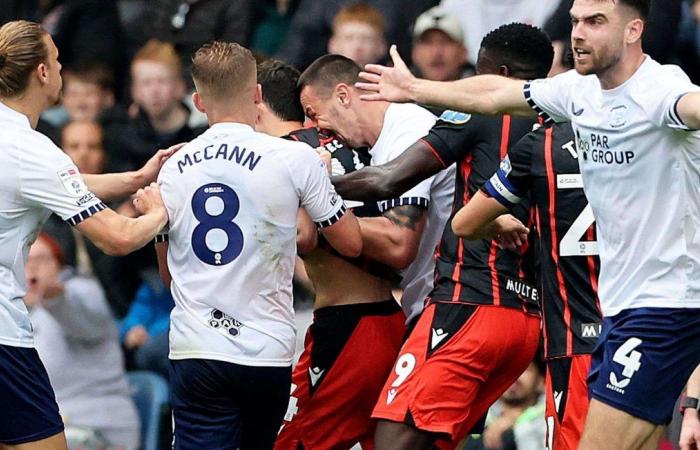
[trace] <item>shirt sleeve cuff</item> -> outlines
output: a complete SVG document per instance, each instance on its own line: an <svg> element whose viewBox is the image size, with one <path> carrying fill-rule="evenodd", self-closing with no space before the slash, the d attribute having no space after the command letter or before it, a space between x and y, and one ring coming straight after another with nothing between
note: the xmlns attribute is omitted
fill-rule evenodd
<svg viewBox="0 0 700 450"><path fill-rule="evenodd" d="M343 201L338 211L334 215L327 219L316 223L319 228L325 228L330 226L336 223L347 213L347 209Z"/></svg>
<svg viewBox="0 0 700 450"><path fill-rule="evenodd" d="M379 209L382 213L390 209L401 206L416 206L427 209L429 205L429 201L427 198L419 197L402 197L394 199L379 202Z"/></svg>
<svg viewBox="0 0 700 450"><path fill-rule="evenodd" d="M97 213L107 208L104 203L101 202L93 205L79 213L65 220L65 222L71 225L71 226L75 226Z"/></svg>

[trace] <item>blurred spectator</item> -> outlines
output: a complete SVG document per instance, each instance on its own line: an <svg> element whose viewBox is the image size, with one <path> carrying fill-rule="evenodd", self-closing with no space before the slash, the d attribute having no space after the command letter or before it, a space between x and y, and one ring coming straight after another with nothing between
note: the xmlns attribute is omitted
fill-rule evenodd
<svg viewBox="0 0 700 450"><path fill-rule="evenodd" d="M384 19L377 9L366 3L360 2L341 8L333 21L333 32L328 43L328 49L329 53L339 54L353 60L362 66L372 63L376 63L386 56L387 46L384 37Z"/></svg>
<svg viewBox="0 0 700 450"><path fill-rule="evenodd" d="M451 14L459 20L465 33L464 43L468 51L469 61L474 65L477 58L481 41L486 34L501 25L515 22L519 22L542 27L558 6L561 0L442 0L441 5L447 13Z"/></svg>
<svg viewBox="0 0 700 450"><path fill-rule="evenodd" d="M70 121L97 121L103 112L115 105L115 94L114 77L107 67L99 63L84 63L74 67L64 69L62 73L63 79L63 93L62 106L45 112L42 117L57 127L61 127Z"/></svg>
<svg viewBox="0 0 700 450"><path fill-rule="evenodd" d="M123 366L123 360L117 337L117 331L102 289L93 277L78 276L63 268L63 259L59 246L52 238L42 233L31 248L25 269L28 289L25 298L34 330L36 348L47 370L64 422L69 426L85 427L96 430L113 446L128 449L137 449L139 445L139 423L137 411L131 397Z"/></svg>
<svg viewBox="0 0 700 450"><path fill-rule="evenodd" d="M169 348L168 334L170 317L170 313L175 304L170 292L159 279L156 283L143 283L140 287L126 317L122 321L120 328L120 340L126 349L134 352L134 365L136 369L153 371L158 372L167 379L169 362L168 358Z"/></svg>
<svg viewBox="0 0 700 450"><path fill-rule="evenodd" d="M545 420L544 379L544 365L537 360L532 362L522 375L505 391L501 397L491 408L487 417L485 430L480 439L472 439L467 445L466 450L544 450L546 430Z"/></svg>
<svg viewBox="0 0 700 450"><path fill-rule="evenodd" d="M133 103L129 110L129 114L115 114L110 117L102 117L105 128L105 147L108 153L110 170L118 172L138 169L160 148L166 148L177 143L190 141L203 130L193 130L188 123L190 111L183 102L186 91L180 60L172 45L168 43L152 40L137 52L131 64L131 92Z"/></svg>
<svg viewBox="0 0 700 450"><path fill-rule="evenodd" d="M186 69L184 73L188 74L191 66L191 58L196 50L205 43L214 40L219 40L238 43L244 46L248 45L251 32L252 14L252 0L149 0L147 6L140 29L145 33L143 42L152 38L172 43L181 60L181 65Z"/></svg>
<svg viewBox="0 0 700 450"><path fill-rule="evenodd" d="M42 14L41 23L52 36L55 43L59 50L61 63L67 67L73 67L86 62L98 62L106 66L120 81L124 75L122 70L125 61L124 46L118 12L115 0L39 0Z"/></svg>
<svg viewBox="0 0 700 450"><path fill-rule="evenodd" d="M343 6L355 3L351 0L302 0L294 16L285 42L276 57L300 69L304 68L320 56L326 53L328 41L331 35L333 19ZM397 43L401 54L408 55L411 45L411 26L420 13L437 4L439 0L416 0L408 1L386 0L367 0L368 3L377 8L385 19L385 37L388 43Z"/></svg>
<svg viewBox="0 0 700 450"><path fill-rule="evenodd" d="M451 81L466 77L474 74L474 67L467 63L467 51L463 43L464 35L461 25L455 17L446 13L441 7L437 6L421 14L415 22L413 34L414 40L412 52L413 62L417 72L416 76L435 81Z"/></svg>
<svg viewBox="0 0 700 450"><path fill-rule="evenodd" d="M658 0L652 1L643 39L643 47L646 54L663 64L669 62L673 55L681 19L681 12L683 0ZM573 0L560 0L558 7L554 13L546 23L545 30L553 42L555 49L555 67L552 69L561 71L566 67L561 65L561 58L565 57L570 48L571 24L569 12L573 4Z"/></svg>
<svg viewBox="0 0 700 450"><path fill-rule="evenodd" d="M157 270L155 266L155 256L151 245L124 257L114 257L106 255L72 227L53 214L44 226L44 231L60 243L66 264L75 268L80 275L96 276L105 289L108 301L115 315L122 318L126 313L136 291L143 279L157 278ZM87 174L102 173L106 162L106 156L103 145L103 134L101 126L97 122L84 121L68 123L63 129L61 146L73 160L80 171Z"/></svg>
<svg viewBox="0 0 700 450"><path fill-rule="evenodd" d="M299 5L300 0L261 0L254 3L254 15L253 22L255 25L250 45L251 50L256 53L269 57L277 52L284 42L294 13Z"/></svg>

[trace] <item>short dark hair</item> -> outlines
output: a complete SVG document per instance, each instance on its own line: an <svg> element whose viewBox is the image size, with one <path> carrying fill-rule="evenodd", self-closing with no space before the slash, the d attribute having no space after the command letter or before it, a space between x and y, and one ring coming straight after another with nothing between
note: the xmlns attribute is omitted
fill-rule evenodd
<svg viewBox="0 0 700 450"><path fill-rule="evenodd" d="M98 61L91 60L77 63L76 65L63 69L63 74L64 84L68 84L71 80L75 80L99 86L104 91L114 91L114 76L111 70L105 65Z"/></svg>
<svg viewBox="0 0 700 450"><path fill-rule="evenodd" d="M521 23L511 23L497 28L486 35L482 40L481 49L487 52L491 60L498 65L505 65L509 67L515 76L525 79L542 78L546 77L550 70L553 62L554 52L551 40L540 28Z"/></svg>
<svg viewBox="0 0 700 450"><path fill-rule="evenodd" d="M305 86L313 86L322 90L332 90L338 83L344 83L352 86L355 83L360 80L359 75L362 69L358 64L351 59L337 54L331 54L318 57L301 75L297 85L300 92Z"/></svg>
<svg viewBox="0 0 700 450"><path fill-rule="evenodd" d="M297 88L297 84L300 74L298 70L290 65L274 59L269 59L258 64L257 73L257 82L262 86L262 98L264 103L281 119L285 121L291 121L304 122L305 115L299 99Z"/></svg>
<svg viewBox="0 0 700 450"><path fill-rule="evenodd" d="M639 13L640 17L644 20L646 20L649 14L650 9L652 0L619 0L619 4L622 4L632 8ZM618 0L612 0L617 2Z"/></svg>

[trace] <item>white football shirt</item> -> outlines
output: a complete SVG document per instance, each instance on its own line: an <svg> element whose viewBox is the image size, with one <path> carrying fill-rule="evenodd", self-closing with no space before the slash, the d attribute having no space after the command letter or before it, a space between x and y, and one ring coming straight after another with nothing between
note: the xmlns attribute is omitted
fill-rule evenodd
<svg viewBox="0 0 700 450"><path fill-rule="evenodd" d="M344 203L335 191L321 159L311 147L303 143L285 140L256 132L247 124L219 123L188 144L165 163L159 175L162 196L169 214L169 246L167 260L172 279L171 289L176 305L171 314L170 359L211 359L252 366L288 366L292 363L295 341L294 311L292 305L292 280L296 250L297 209L302 206L319 226L328 226L338 221L345 211Z"/></svg>
<svg viewBox="0 0 700 450"><path fill-rule="evenodd" d="M402 307L409 321L423 310L424 302L433 287L435 264L434 254L451 211L454 192L455 165L423 181L396 199L379 202L380 210L385 211L391 208L403 205L419 205L427 208L427 219L416 258L402 273L401 287L403 290ZM391 104L385 113L383 126L377 141L370 151L372 165L379 165L396 158L421 138L425 136L436 122L436 117L426 109L414 104Z"/></svg>
<svg viewBox="0 0 700 450"><path fill-rule="evenodd" d="M0 217L0 344L21 347L33 347L32 327L23 300L26 290L24 268L29 248L52 212L74 226L99 211L105 209L105 205L88 190L78 170L70 158L47 137L32 129L27 117L0 102Z"/></svg>
<svg viewBox="0 0 700 450"><path fill-rule="evenodd" d="M676 104L685 93L699 90L677 66L661 66L649 56L629 80L613 90L603 90L596 76L582 76L573 71L548 79L534 81L525 87L526 100L544 117L558 121L571 120L575 133L584 188L596 219L601 263L599 295L604 316L613 316L626 309L646 307L700 308L700 219L700 133L688 130L677 115Z"/></svg>

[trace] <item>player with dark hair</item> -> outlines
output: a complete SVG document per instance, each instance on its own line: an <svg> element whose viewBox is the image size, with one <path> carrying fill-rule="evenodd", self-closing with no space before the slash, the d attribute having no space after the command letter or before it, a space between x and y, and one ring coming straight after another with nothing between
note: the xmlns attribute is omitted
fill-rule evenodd
<svg viewBox="0 0 700 450"><path fill-rule="evenodd" d="M524 82L496 76L480 76L447 84L415 79L396 52L392 51L395 67L369 66L360 87L371 92L364 100L418 101L487 114L509 113L527 115L535 113L558 122L571 120L575 134L584 188L596 220L601 263L599 297L604 318L601 336L593 355L589 381L591 401L580 449L622 449L655 448L686 380L700 361L700 244L696 230L700 225L700 178L696 175L700 153L700 91L677 66L662 66L643 53L642 40L650 0L575 0L570 11L575 70L547 79Z"/></svg>
<svg viewBox="0 0 700 450"><path fill-rule="evenodd" d="M460 441L499 396L526 368L534 356L539 338L539 309L536 289L529 283L522 257L525 247L512 250L500 249L496 240L488 239L471 242L457 238L448 224L444 231L437 257L434 288L428 297L428 306L399 354L394 375L389 378L372 416L380 419L376 441L378 448L430 448L437 439L449 438L453 445ZM388 163L333 179L336 188L350 198L363 200L386 198L453 164L458 163L453 214L470 198L497 168L509 147L532 129L534 121L506 116L495 118L469 115L447 111L425 137L417 141L404 153ZM523 24L510 24L496 29L483 41L476 69L481 73L500 73L517 79L546 75L553 57L551 43L539 29ZM528 221L529 211L525 205L511 217L498 224L503 232L514 230L517 245L523 244L527 229L520 223Z"/></svg>
<svg viewBox="0 0 700 450"><path fill-rule="evenodd" d="M375 425L370 417L374 403L391 369L403 338L405 316L392 296L392 269L367 258L347 258L340 255L319 237L317 247L303 256L306 270L313 283L315 294L313 322L306 333L305 349L293 371L290 401L283 426L275 444L277 450L295 450L301 446L305 448L349 448L358 441L365 448L371 448ZM262 101L259 105L257 130L269 134L303 142L331 153L333 172L338 173L351 172L368 164L370 157L366 149L353 150L332 134L304 127L297 114L302 108L295 90L300 73L290 66L278 61L268 60L258 65L258 82L262 88ZM379 216L379 211L375 202L364 205L354 202L348 204L357 216ZM315 244L317 233L314 226L309 234L306 230L310 224L304 211L300 209L299 236L310 236ZM313 247L298 241L298 249ZM365 353L370 346L373 352Z"/></svg>
<svg viewBox="0 0 700 450"><path fill-rule="evenodd" d="M524 199L532 202L539 239L538 256L540 266L538 282L542 295L546 363L547 435L548 450L577 449L589 404L586 378L590 368L591 356L600 333L601 315L597 297L598 275L600 266L593 214L584 193L578 162L574 133L569 123L562 123L532 131L509 150L498 171L454 218L452 224L456 234L464 239L478 239L493 219L513 209Z"/></svg>

